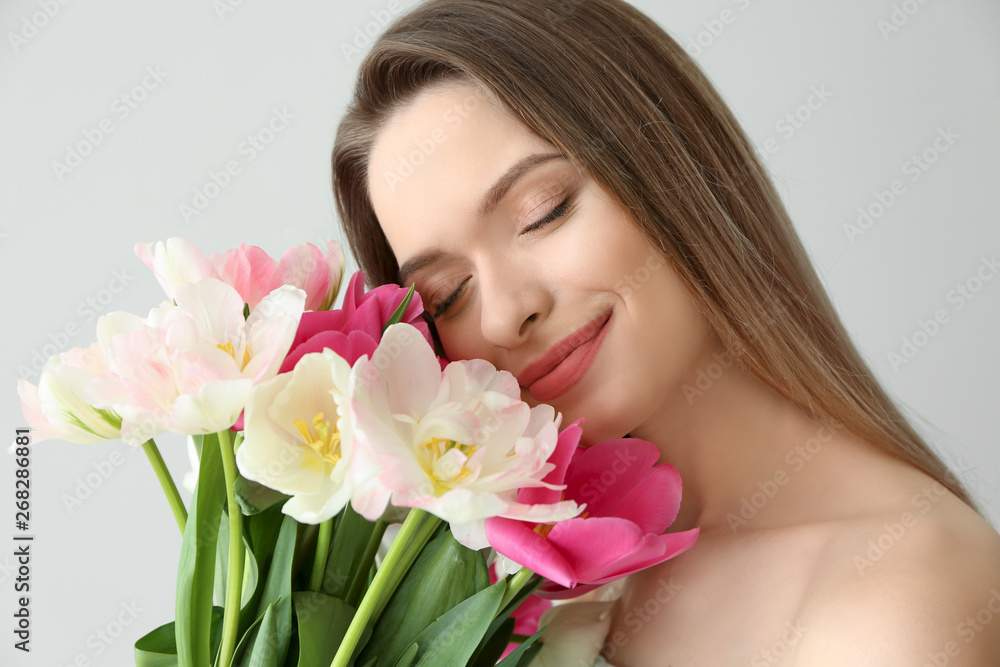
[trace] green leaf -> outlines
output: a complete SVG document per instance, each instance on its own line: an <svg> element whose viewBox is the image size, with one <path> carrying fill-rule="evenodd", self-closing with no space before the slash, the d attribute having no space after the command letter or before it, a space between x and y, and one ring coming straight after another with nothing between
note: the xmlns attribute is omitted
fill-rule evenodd
<svg viewBox="0 0 1000 667"><path fill-rule="evenodd" d="M338 648L346 633L356 610L340 599L319 592L297 591L292 594L293 605L298 623L299 651L298 667L311 667L331 664Z"/></svg>
<svg viewBox="0 0 1000 667"><path fill-rule="evenodd" d="M219 531L217 540L214 591L215 599L220 602L225 601L225 589L228 578L229 535L228 520L227 514L224 510L220 517ZM248 609L253 602L254 594L258 586L258 565L244 531L243 540L245 561L247 565L244 569L244 586L240 605L241 609L241 614Z"/></svg>
<svg viewBox="0 0 1000 667"><path fill-rule="evenodd" d="M535 577L532 581L521 588L495 618L486 633L482 642L473 655L470 662L476 667L492 667L502 653L503 649L491 660L487 657L480 658L481 652L485 654L487 642L493 645L493 638L495 633L500 632L501 627L518 607L539 587L543 580L541 577ZM504 648L509 641L503 641ZM508 640L512 631L507 634Z"/></svg>
<svg viewBox="0 0 1000 667"><path fill-rule="evenodd" d="M351 582L355 576L367 576L367 573L358 574L356 570L367 545L375 524L366 520L355 511L349 502L339 516L322 581L321 591L333 597L346 599Z"/></svg>
<svg viewBox="0 0 1000 667"><path fill-rule="evenodd" d="M278 610L280 602L276 602L269 605L263 616L257 632L249 662L247 667L277 667L283 663L285 657L280 653L283 643L286 650L289 637L288 633L281 635L278 618L280 614ZM288 605L290 611L290 599Z"/></svg>
<svg viewBox="0 0 1000 667"><path fill-rule="evenodd" d="M493 667L499 660L511 639L516 621L516 619L509 617L501 620L497 626L495 618L484 638L470 660L473 667Z"/></svg>
<svg viewBox="0 0 1000 667"><path fill-rule="evenodd" d="M233 486L234 494L244 516L252 516L292 497L238 475Z"/></svg>
<svg viewBox="0 0 1000 667"><path fill-rule="evenodd" d="M382 334L391 325L399 322L404 314L411 300L415 290L415 283L410 286L408 293L400 304L387 321L382 330Z"/></svg>
<svg viewBox="0 0 1000 667"><path fill-rule="evenodd" d="M439 617L456 605L489 586L489 575L483 554L459 544L446 528L424 547L378 619L373 632L373 638L361 653L362 661L378 655L380 667L392 667L418 636Z"/></svg>
<svg viewBox="0 0 1000 667"><path fill-rule="evenodd" d="M439 618L421 633L414 641L420 646L418 667L451 667L455 665L466 665L497 612L506 588L506 580L502 579L457 605Z"/></svg>
<svg viewBox="0 0 1000 667"><path fill-rule="evenodd" d="M241 636L234 651L231 665L245 665L249 658L261 624L264 618L266 613L255 618L248 628Z"/></svg>
<svg viewBox="0 0 1000 667"><path fill-rule="evenodd" d="M177 667L178 662L174 629L174 623L170 622L157 628L145 635L135 642L134 652L135 656L135 663L137 667Z"/></svg>
<svg viewBox="0 0 1000 667"><path fill-rule="evenodd" d="M242 667L277 667L282 664L278 659L278 642L276 618L276 603L267 606L264 614L257 618L240 640L234 653L232 665Z"/></svg>
<svg viewBox="0 0 1000 667"><path fill-rule="evenodd" d="M174 622L170 622L151 631L136 641L134 647L135 663L136 667L178 667L178 662ZM213 607L212 617L213 655L221 642L221 627L224 610L220 607Z"/></svg>
<svg viewBox="0 0 1000 667"><path fill-rule="evenodd" d="M415 659L418 651L419 646L415 643L410 645L408 649L404 651L393 667L409 667Z"/></svg>
<svg viewBox="0 0 1000 667"><path fill-rule="evenodd" d="M282 522L264 587L257 609L256 617L262 620L256 634L244 649L240 657L234 660L234 664L243 667L255 667L259 664L281 665L286 657L290 640L292 623L291 572L298 523L292 517L286 515ZM247 635L255 630L252 625Z"/></svg>
<svg viewBox="0 0 1000 667"><path fill-rule="evenodd" d="M496 667L528 667L542 648L541 644L537 643L537 640L548 626L546 625L541 628L533 635L527 639L516 649L500 662Z"/></svg>
<svg viewBox="0 0 1000 667"><path fill-rule="evenodd" d="M178 663L180 667L204 667L212 664L211 639L211 619L213 612L213 592L217 541L222 510L226 495L218 438L214 433L194 439L203 439L198 477L182 542L178 568L175 616L175 637L178 650Z"/></svg>
<svg viewBox="0 0 1000 667"><path fill-rule="evenodd" d="M270 570L274 550L284 517L280 506L274 506L267 510L249 517L245 520L244 537L249 539L249 543L252 547L251 566L256 570L256 577L250 600L242 606L239 628L239 636L243 636L260 616L257 612L263 595L268 571Z"/></svg>

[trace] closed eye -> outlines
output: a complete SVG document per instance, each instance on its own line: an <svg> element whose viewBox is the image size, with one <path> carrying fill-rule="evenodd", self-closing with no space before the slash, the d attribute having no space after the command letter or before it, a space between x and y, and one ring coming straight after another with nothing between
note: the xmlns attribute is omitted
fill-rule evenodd
<svg viewBox="0 0 1000 667"><path fill-rule="evenodd" d="M546 216L540 220L526 227L521 233L524 234L539 228L563 216L569 207L571 202L572 196L565 199L562 203Z"/></svg>
<svg viewBox="0 0 1000 667"><path fill-rule="evenodd" d="M547 215L524 229L520 234L525 234L540 228L564 216L572 204L573 195L570 195ZM457 289L438 306L431 317L432 321L440 317L450 306L464 291L468 285L469 279L467 278Z"/></svg>

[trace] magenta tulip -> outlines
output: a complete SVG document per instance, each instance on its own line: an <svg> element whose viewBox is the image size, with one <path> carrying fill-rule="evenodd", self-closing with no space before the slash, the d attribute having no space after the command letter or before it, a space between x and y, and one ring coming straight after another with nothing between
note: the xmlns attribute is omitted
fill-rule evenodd
<svg viewBox="0 0 1000 667"><path fill-rule="evenodd" d="M700 531L697 527L682 532L664 533L676 518L680 505L682 486L680 476L674 467L666 463L656 464L660 453L655 444L636 438L620 438L606 441L588 448L578 447L570 460L553 461L557 465L544 480L556 485L565 484L563 492L539 487L519 491L518 501L524 503L550 503L563 499L586 505L584 513L577 517L553 524L537 524L504 518L493 518L486 521L487 538L494 550L546 578L536 593L541 596L554 599L576 597L602 585L663 562L686 551L693 545ZM565 429L559 438L570 437L579 442L581 418Z"/></svg>
<svg viewBox="0 0 1000 667"><path fill-rule="evenodd" d="M300 358L306 354L331 349L353 366L356 360L363 355L371 356L381 340L383 327L409 291L392 283L364 292L365 273L357 270L349 281L343 305L339 310L317 311L304 313L288 354L283 363L279 372L286 372L292 369ZM416 327L427 341L433 345L427 323L422 319L423 305L419 294L415 291L400 321Z"/></svg>

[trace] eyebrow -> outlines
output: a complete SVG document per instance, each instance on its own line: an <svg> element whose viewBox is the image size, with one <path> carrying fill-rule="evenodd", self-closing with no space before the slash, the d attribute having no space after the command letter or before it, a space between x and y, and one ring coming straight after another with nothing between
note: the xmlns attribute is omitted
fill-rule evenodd
<svg viewBox="0 0 1000 667"><path fill-rule="evenodd" d="M536 167L555 159L564 158L561 153L539 153L526 156L515 163L501 176L487 192L482 201L477 213L478 219L482 219L491 214L520 178ZM410 282L409 278L415 273L436 263L449 253L439 248L433 248L420 253L403 264L399 271L397 284L405 287Z"/></svg>

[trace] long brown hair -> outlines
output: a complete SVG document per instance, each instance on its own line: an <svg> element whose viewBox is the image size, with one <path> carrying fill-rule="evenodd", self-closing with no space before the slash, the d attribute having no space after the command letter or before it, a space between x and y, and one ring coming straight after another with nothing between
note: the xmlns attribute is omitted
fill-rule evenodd
<svg viewBox="0 0 1000 667"><path fill-rule="evenodd" d="M391 116L429 86L455 81L471 83L497 105L510 111L527 129L550 142L605 188L634 220L655 249L661 250L735 360L762 382L807 412L836 424L928 473L983 516L971 494L905 419L858 352L836 312L755 149L705 74L680 46L651 19L622 0L429 0L399 18L377 39L360 67L353 98L338 130L331 160L336 206L350 246L371 287L398 282L398 263L376 219L368 194L368 162L375 136Z"/></svg>

